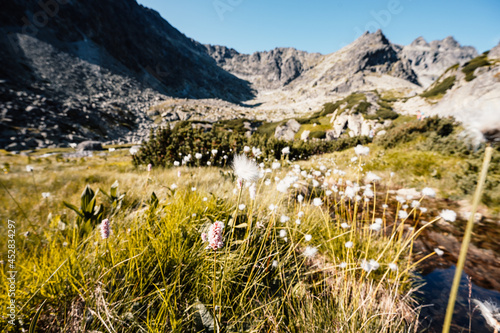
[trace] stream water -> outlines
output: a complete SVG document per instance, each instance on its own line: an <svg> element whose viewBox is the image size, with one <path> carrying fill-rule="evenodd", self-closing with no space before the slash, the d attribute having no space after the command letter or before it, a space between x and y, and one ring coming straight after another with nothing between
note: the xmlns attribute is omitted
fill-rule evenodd
<svg viewBox="0 0 500 333"><path fill-rule="evenodd" d="M451 266L447 268L436 268L431 272L422 277L425 283L420 289L420 303L423 307L420 314L421 328L420 332L424 332L435 333L442 332L442 329L451 287L455 272L455 266ZM475 285L473 280L469 285L468 275L462 272L462 275L450 332L468 332L481 333L494 332L487 324L478 310L472 311L475 307L471 299L477 299L483 301L492 301L500 306L500 292L483 288Z"/></svg>

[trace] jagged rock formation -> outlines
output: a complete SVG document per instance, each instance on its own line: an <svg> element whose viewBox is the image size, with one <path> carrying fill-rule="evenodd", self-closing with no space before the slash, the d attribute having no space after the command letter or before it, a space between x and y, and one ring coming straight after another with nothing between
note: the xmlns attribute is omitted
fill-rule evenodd
<svg viewBox="0 0 500 333"><path fill-rule="evenodd" d="M204 47L188 38L171 26L156 12L139 5L135 0L114 1L110 0L62 1L12 0L3 5L0 14L0 108L2 116L0 143L1 147L26 148L91 139L105 141L120 139L135 141L146 134L151 123L143 112L168 96L195 98L217 98L237 103L252 98L253 93L247 82L239 79L217 66L212 58L206 54Z"/></svg>
<svg viewBox="0 0 500 333"><path fill-rule="evenodd" d="M409 62L412 69L416 74L418 78L418 82L425 88L429 86L449 67L458 63L461 65L477 56L477 52L474 47L466 46L461 46L453 37L449 36L441 41L437 40L427 43L423 37L419 37L409 45L403 47L401 53L403 58Z"/></svg>
<svg viewBox="0 0 500 333"><path fill-rule="evenodd" d="M446 70L439 80L429 87L427 91L440 91L440 94L432 94L427 98L425 94L395 103L394 107L401 112L412 114L420 111L425 115L451 116L463 123L472 139L477 140L483 139L481 133L491 133L498 141L498 131L500 127L500 57L496 58L500 48L498 45L487 55L479 56L461 66L453 66Z"/></svg>

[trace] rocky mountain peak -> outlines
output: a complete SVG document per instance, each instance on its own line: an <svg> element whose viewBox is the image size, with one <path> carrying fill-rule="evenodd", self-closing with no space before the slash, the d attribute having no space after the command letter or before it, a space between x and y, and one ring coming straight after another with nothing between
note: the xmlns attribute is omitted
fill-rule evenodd
<svg viewBox="0 0 500 333"><path fill-rule="evenodd" d="M425 39L421 36L417 38L409 45L412 47L421 46L425 47L429 47L429 45Z"/></svg>

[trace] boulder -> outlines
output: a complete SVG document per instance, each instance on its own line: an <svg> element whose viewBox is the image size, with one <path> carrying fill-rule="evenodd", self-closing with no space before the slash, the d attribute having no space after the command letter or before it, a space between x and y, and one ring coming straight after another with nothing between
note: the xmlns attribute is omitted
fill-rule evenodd
<svg viewBox="0 0 500 333"><path fill-rule="evenodd" d="M307 141L308 137L309 139L310 132L309 130L305 130L301 135L301 140L303 141Z"/></svg>
<svg viewBox="0 0 500 333"><path fill-rule="evenodd" d="M79 151L92 151L103 150L102 143L98 141L85 141L78 144L77 149Z"/></svg>
<svg viewBox="0 0 500 333"><path fill-rule="evenodd" d="M275 131L275 138L287 141L291 141L294 139L295 135L299 130L301 125L295 119L291 119L286 123L277 127Z"/></svg>

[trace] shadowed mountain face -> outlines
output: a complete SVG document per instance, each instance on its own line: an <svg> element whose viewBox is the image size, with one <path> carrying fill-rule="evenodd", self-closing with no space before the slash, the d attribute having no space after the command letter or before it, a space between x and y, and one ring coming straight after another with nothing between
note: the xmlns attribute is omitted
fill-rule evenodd
<svg viewBox="0 0 500 333"><path fill-rule="evenodd" d="M110 140L122 138L132 130L146 133L148 120L142 113L150 105L164 99L164 95L187 98L216 98L236 103L253 98L249 84L218 67L213 59L207 55L204 47L183 35L160 17L158 13L137 4L135 0L40 0L11 0L2 5L0 16L0 104L2 124L1 147L10 144L25 148L89 139ZM10 142L9 138L17 127L23 127L26 133L18 138L17 142ZM20 146L29 137L35 137L25 147ZM42 131L46 134L37 138L36 133ZM26 128L31 128L35 130L32 134ZM44 123L42 129L37 123Z"/></svg>

